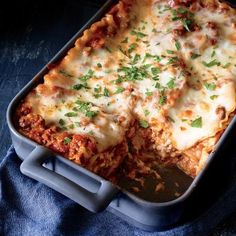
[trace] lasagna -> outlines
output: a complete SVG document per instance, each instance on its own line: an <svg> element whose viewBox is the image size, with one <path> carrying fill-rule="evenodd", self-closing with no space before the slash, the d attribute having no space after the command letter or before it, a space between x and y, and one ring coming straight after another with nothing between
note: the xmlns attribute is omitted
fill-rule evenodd
<svg viewBox="0 0 236 236"><path fill-rule="evenodd" d="M234 115L236 104L235 94L236 70L236 11L226 4L217 0L120 0L103 18L84 31L83 36L77 39L74 46L61 61L54 65L50 65L48 72L44 77L44 82L35 87L20 103L16 112L15 120L18 131L25 136L99 175L115 183L120 173L143 184L141 177L151 174L157 178L161 178L153 167L158 164L176 166L190 176L195 177L202 168L223 132Z"/></svg>

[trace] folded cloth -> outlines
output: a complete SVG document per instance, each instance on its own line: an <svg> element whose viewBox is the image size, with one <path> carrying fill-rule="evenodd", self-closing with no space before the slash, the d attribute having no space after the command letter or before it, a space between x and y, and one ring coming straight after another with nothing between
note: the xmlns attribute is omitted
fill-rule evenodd
<svg viewBox="0 0 236 236"><path fill-rule="evenodd" d="M236 184L230 186L226 192L214 205L198 218L193 221L166 231L158 232L149 232L143 231L129 224L107 211L95 214L86 210L71 200L44 185L21 174L20 169L21 160L17 156L13 147L11 147L0 165L0 235L5 235L9 236L14 235L34 236L51 235L99 235L103 236L108 235L120 235L124 236L137 235L146 235L144 236L161 235L169 236L176 235L206 235L224 218L236 209Z"/></svg>

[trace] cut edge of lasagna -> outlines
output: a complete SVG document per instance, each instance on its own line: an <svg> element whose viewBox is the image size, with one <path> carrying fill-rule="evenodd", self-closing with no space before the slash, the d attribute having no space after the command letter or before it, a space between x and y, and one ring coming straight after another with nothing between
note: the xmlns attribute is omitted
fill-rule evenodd
<svg viewBox="0 0 236 236"><path fill-rule="evenodd" d="M141 180L137 176L152 174L159 176L151 166L157 163L176 165L191 177L195 177L203 167L221 135L233 117L236 108L235 89L236 61L236 11L224 3L213 0L120 0L101 20L95 23L75 42L75 46L69 50L67 55L44 76L44 83L40 84L30 92L17 108L15 121L17 129L25 136L47 147L95 173L114 182L121 167L126 165L127 175L130 179Z"/></svg>

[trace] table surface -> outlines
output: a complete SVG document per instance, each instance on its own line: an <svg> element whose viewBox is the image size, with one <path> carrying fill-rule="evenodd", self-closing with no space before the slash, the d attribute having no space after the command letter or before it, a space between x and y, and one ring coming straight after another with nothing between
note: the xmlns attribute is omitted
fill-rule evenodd
<svg viewBox="0 0 236 236"><path fill-rule="evenodd" d="M1 110L0 117L0 132L1 136L0 149L0 161L3 157L11 144L10 136L5 117L8 104L17 93L55 54L78 30L94 14L104 1L100 0L87 1L83 0L78 1L74 0L56 2L56 1L37 0L33 1L25 0L13 5L8 1L8 5L2 6L0 10L0 100L0 106ZM236 235L236 212L223 222L212 232L212 236L225 235Z"/></svg>

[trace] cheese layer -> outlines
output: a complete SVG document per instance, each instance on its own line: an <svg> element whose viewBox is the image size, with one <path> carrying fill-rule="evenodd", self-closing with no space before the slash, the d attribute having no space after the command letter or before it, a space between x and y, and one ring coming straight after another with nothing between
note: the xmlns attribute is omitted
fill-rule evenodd
<svg viewBox="0 0 236 236"><path fill-rule="evenodd" d="M192 8L181 5L168 6L168 1L138 0L130 11L130 22L128 28L118 32L115 36L105 39L105 44L100 47L90 48L74 47L56 68L51 70L45 77L45 82L37 87L25 100L33 108L33 112L42 116L48 125L55 124L65 131L74 134L84 134L95 137L99 153L122 142L131 122L135 119L139 121L141 127L155 129L156 123L163 128L163 132L169 133L171 145L180 152L189 149L201 141L213 136L223 128L223 124L235 109L236 55L236 15L234 10L230 9L222 11L218 8L214 11L207 7L202 6L198 0Z"/></svg>

